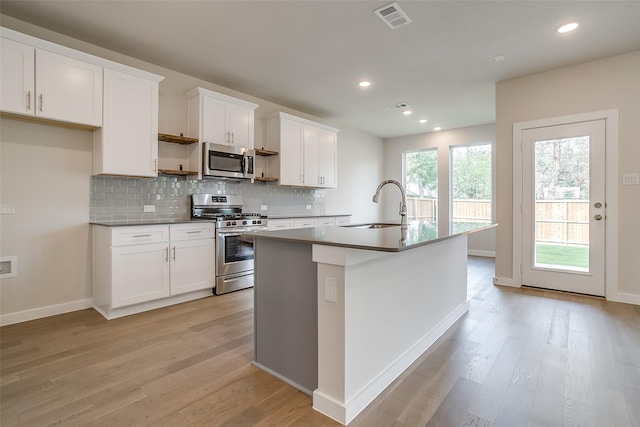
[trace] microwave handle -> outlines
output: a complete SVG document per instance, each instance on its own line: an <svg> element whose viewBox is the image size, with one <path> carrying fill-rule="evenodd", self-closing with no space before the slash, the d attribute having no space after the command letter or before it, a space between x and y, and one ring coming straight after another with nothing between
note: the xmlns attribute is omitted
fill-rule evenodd
<svg viewBox="0 0 640 427"><path fill-rule="evenodd" d="M246 176L248 173L248 162L249 164L247 157L248 157L246 152L243 152L243 154L241 166L243 171L243 175Z"/></svg>

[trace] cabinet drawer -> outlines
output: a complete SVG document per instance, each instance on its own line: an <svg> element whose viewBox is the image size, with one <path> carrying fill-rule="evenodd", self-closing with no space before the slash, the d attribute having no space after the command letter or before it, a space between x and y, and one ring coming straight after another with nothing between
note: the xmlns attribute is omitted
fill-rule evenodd
<svg viewBox="0 0 640 427"><path fill-rule="evenodd" d="M138 244L149 243L165 242L169 240L169 226L125 226L121 227L116 227L112 228L112 246L118 246Z"/></svg>
<svg viewBox="0 0 640 427"><path fill-rule="evenodd" d="M294 224L295 228L304 228L317 227L318 225L318 220L315 218L305 218L303 219L295 219Z"/></svg>
<svg viewBox="0 0 640 427"><path fill-rule="evenodd" d="M348 216L343 216L339 217L336 217L335 220L336 225L345 225L350 224L350 217Z"/></svg>
<svg viewBox="0 0 640 427"><path fill-rule="evenodd" d="M280 230L293 229L294 227L294 222L291 218L286 220L269 220L268 225L268 229L269 231L276 230Z"/></svg>
<svg viewBox="0 0 640 427"><path fill-rule="evenodd" d="M215 230L213 223L205 222L197 222L199 223L172 225L170 227L170 241L187 240L209 238L214 238Z"/></svg>
<svg viewBox="0 0 640 427"><path fill-rule="evenodd" d="M318 225L321 226L331 226L336 225L336 219L334 218L319 218L318 221Z"/></svg>

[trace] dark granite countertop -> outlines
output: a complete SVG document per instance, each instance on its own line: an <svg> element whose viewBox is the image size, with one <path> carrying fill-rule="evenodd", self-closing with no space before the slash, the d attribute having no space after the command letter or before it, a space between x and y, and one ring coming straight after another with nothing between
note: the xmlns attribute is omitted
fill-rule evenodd
<svg viewBox="0 0 640 427"><path fill-rule="evenodd" d="M399 252L430 244L460 235L472 233L496 227L498 224L456 223L458 229L465 230L454 233L448 233L444 235L438 235L438 222L410 221L404 236L398 221L394 226L376 229L367 228L368 224L337 227L333 226L258 232L250 233L253 238L262 238L349 248L356 249L390 252ZM390 224L395 222L384 222Z"/></svg>

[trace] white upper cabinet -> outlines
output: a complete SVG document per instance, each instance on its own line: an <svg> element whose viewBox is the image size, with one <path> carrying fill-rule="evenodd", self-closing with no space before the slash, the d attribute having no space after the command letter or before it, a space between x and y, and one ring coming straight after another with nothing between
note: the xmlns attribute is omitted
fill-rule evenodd
<svg viewBox="0 0 640 427"><path fill-rule="evenodd" d="M103 68L97 65L41 49L3 37L1 49L2 71L1 78L2 94L0 108L6 112L93 127L102 126L102 78Z"/></svg>
<svg viewBox="0 0 640 427"><path fill-rule="evenodd" d="M337 132L321 129L319 135L319 178L321 187L326 188L337 188Z"/></svg>
<svg viewBox="0 0 640 427"><path fill-rule="evenodd" d="M199 143L189 148L188 157L189 167L193 169L197 166L199 173L198 178L202 177L202 144L206 142L246 148L254 148L254 111L259 105L202 88L196 88L186 93L188 100L188 136L199 139Z"/></svg>
<svg viewBox="0 0 640 427"><path fill-rule="evenodd" d="M158 94L159 78L145 78L109 69L104 69L104 120L102 128L94 132L93 169L94 175L102 174L128 176L157 177L158 139Z"/></svg>
<svg viewBox="0 0 640 427"><path fill-rule="evenodd" d="M268 175L279 177L279 185L324 188L337 188L337 129L284 113L277 113L267 117L267 144L269 150L277 151L280 155L269 158L268 169Z"/></svg>
<svg viewBox="0 0 640 427"><path fill-rule="evenodd" d="M18 114L35 115L34 100L35 96L35 48L9 39L2 38L0 48L0 64L1 68L0 75L1 80L0 89L0 109L5 112L9 112Z"/></svg>
<svg viewBox="0 0 640 427"><path fill-rule="evenodd" d="M98 127L102 125L102 100L103 68L99 66L54 53L36 49L36 115L56 120L94 126Z"/></svg>

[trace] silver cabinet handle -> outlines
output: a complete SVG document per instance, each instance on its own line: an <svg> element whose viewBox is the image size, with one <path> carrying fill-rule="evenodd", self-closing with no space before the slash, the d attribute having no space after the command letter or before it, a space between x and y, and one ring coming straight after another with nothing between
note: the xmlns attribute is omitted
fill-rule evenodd
<svg viewBox="0 0 640 427"><path fill-rule="evenodd" d="M41 94L39 95L40 103L40 107L39 109L41 113L43 110L43 94Z"/></svg>
<svg viewBox="0 0 640 427"><path fill-rule="evenodd" d="M176 258L176 248L174 245L173 250L173 259L175 262Z"/></svg>
<svg viewBox="0 0 640 427"><path fill-rule="evenodd" d="M196 230L198 231L188 231L187 234L199 234L203 232L200 230Z"/></svg>
<svg viewBox="0 0 640 427"><path fill-rule="evenodd" d="M167 247L165 247L165 262L168 262L169 260L169 248Z"/></svg>
<svg viewBox="0 0 640 427"><path fill-rule="evenodd" d="M28 91L27 94L27 110L31 111L31 91Z"/></svg>
<svg viewBox="0 0 640 427"><path fill-rule="evenodd" d="M150 237L153 235L151 234L142 234L138 235L135 235L132 237L137 238L146 237Z"/></svg>
<svg viewBox="0 0 640 427"><path fill-rule="evenodd" d="M594 219L599 221L602 220L603 216L599 214L596 214L594 217Z"/></svg>

